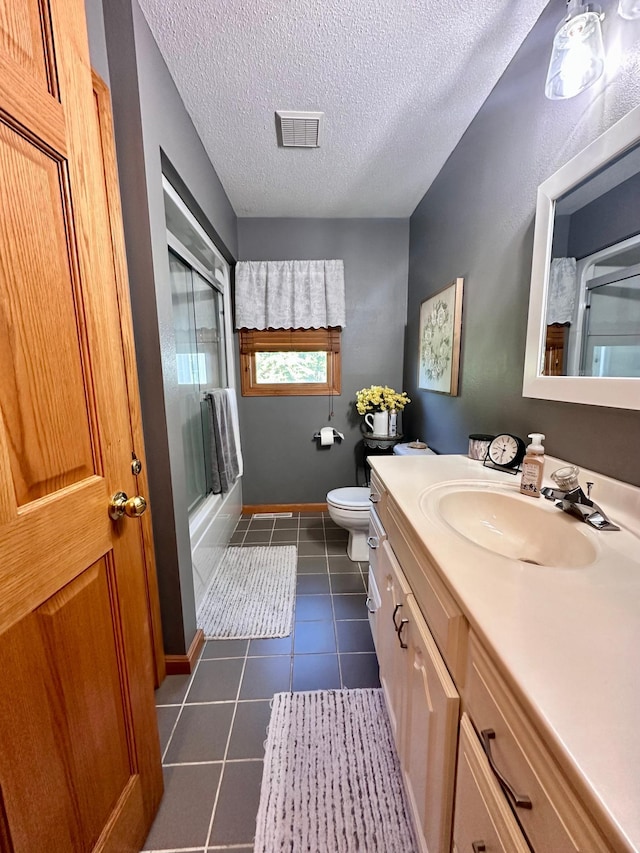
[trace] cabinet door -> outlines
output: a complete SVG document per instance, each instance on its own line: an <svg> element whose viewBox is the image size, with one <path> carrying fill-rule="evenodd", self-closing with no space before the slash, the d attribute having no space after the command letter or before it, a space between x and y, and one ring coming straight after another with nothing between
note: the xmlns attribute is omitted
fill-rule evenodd
<svg viewBox="0 0 640 853"><path fill-rule="evenodd" d="M421 846L430 853L448 853L450 848L459 711L459 695L413 596L408 596L403 609L408 620L403 634L407 646L404 663L406 697L401 730L401 759L408 793Z"/></svg>
<svg viewBox="0 0 640 853"><path fill-rule="evenodd" d="M399 729L404 703L404 681L406 648L403 637L406 624L401 620L406 619L406 599L410 591L401 569L388 543L384 541L378 552L376 579L381 601L380 609L376 615L377 621L376 632L377 644L376 649L379 663L381 684L384 692L396 744L400 753Z"/></svg>
<svg viewBox="0 0 640 853"><path fill-rule="evenodd" d="M460 724L460 734L455 809L453 850L462 853L531 853L529 848L496 781L473 728L467 716L463 714Z"/></svg>

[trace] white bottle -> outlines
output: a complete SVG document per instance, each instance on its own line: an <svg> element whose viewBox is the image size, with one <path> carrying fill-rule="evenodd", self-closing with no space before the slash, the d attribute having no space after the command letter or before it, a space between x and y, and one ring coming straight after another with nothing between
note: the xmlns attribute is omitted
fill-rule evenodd
<svg viewBox="0 0 640 853"><path fill-rule="evenodd" d="M395 437L397 434L397 414L395 409L391 409L389 412L389 426L388 433L390 437Z"/></svg>
<svg viewBox="0 0 640 853"><path fill-rule="evenodd" d="M544 449L542 442L545 438L545 434L534 433L527 436L532 440L527 449L526 454L523 460L523 467L520 488L520 492L529 496L539 498L544 468Z"/></svg>

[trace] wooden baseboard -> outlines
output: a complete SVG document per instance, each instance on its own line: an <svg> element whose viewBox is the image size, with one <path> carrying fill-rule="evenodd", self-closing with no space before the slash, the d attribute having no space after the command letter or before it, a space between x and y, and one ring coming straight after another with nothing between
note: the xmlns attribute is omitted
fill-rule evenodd
<svg viewBox="0 0 640 853"><path fill-rule="evenodd" d="M165 655L166 675L188 674L192 673L203 647L205 638L202 629L197 629L189 649L185 655Z"/></svg>
<svg viewBox="0 0 640 853"><path fill-rule="evenodd" d="M289 512L327 512L327 503L296 503L294 504L273 504L243 505L242 510L243 514Z"/></svg>

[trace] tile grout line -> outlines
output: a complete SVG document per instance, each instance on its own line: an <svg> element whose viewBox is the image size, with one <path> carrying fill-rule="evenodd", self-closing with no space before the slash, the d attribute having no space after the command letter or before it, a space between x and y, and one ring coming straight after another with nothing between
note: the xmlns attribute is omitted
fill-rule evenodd
<svg viewBox="0 0 640 853"><path fill-rule="evenodd" d="M187 698L192 687L193 681L202 661L202 655L200 655L197 661L193 671L190 676L188 684L186 689L175 721L170 734L165 748L162 754L161 761L163 767L164 763L166 756L171 745L176 728L182 716L184 708L187 703Z"/></svg>
<svg viewBox="0 0 640 853"><path fill-rule="evenodd" d="M174 762L163 765L166 767L178 767L201 766L209 766L227 764L246 764L259 762L264 760L259 758L228 758L224 760L222 759L195 761ZM268 700L260 700L263 701L270 701Z"/></svg>
<svg viewBox="0 0 640 853"><path fill-rule="evenodd" d="M235 700L224 752L220 776L212 809L205 845L205 852L209 847L215 818L224 776L228 752L238 707L239 698L242 687L247 661L249 654L250 640L246 648Z"/></svg>
<svg viewBox="0 0 640 853"><path fill-rule="evenodd" d="M331 580L329 569L329 556L327 548L327 544L326 535L325 536L325 548L327 564L327 569L329 576L330 600L332 612L332 616L336 655L340 688L343 688L343 679L342 666L339 649L339 641L337 628L337 624ZM324 518L323 520L323 532L324 530Z"/></svg>
<svg viewBox="0 0 640 853"><path fill-rule="evenodd" d="M295 580L296 586L296 590L294 593L294 609L291 634L291 642L289 662L289 669L288 692L293 692L293 676L295 648L296 622L297 595L298 569L300 537L300 513L297 514L296 539L296 576ZM274 697L271 697L271 703Z"/></svg>

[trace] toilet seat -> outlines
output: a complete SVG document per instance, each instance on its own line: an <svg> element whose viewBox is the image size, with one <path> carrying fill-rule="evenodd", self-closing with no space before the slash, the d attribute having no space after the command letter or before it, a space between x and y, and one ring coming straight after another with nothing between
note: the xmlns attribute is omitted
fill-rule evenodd
<svg viewBox="0 0 640 853"><path fill-rule="evenodd" d="M339 488L329 491L326 497L327 503L339 508L349 510L369 510L371 505L370 502L370 492L369 488L361 487L346 487L344 488Z"/></svg>

